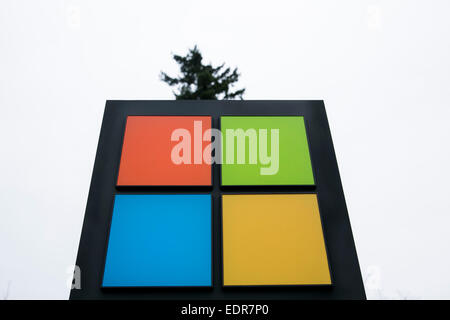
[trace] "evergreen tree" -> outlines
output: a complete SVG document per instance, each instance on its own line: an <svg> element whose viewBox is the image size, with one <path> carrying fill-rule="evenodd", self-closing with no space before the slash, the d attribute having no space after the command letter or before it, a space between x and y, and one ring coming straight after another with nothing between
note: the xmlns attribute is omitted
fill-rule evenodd
<svg viewBox="0 0 450 320"><path fill-rule="evenodd" d="M177 100L208 99L216 100L221 99L234 99L239 97L241 100L246 88L232 91L232 88L237 81L240 75L236 68L232 71L228 67L224 69L225 63L214 68L211 64L206 65L202 64L202 55L196 45L192 50L191 48L186 56L173 55L174 60L180 65L181 76L177 78L172 78L162 71L160 75L161 80L172 86L177 87L177 92L173 92Z"/></svg>

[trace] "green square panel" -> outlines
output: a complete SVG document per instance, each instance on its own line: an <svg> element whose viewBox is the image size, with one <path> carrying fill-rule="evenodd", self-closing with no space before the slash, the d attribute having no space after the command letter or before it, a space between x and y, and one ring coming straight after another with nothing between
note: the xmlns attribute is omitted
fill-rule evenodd
<svg viewBox="0 0 450 320"><path fill-rule="evenodd" d="M224 186L255 185L314 185L314 180L304 119L302 116L221 116L222 146L222 160L221 183Z"/></svg>

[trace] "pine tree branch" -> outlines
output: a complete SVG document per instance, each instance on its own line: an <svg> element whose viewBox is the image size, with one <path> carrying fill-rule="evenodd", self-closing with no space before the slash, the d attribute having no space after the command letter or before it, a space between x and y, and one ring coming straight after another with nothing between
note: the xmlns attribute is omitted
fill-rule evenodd
<svg viewBox="0 0 450 320"><path fill-rule="evenodd" d="M178 78L172 77L161 71L160 75L160 79L169 85L177 88L177 91L173 91L174 95L177 100L182 99L218 99L220 95L225 99L234 99L238 96L241 100L246 88L230 92L230 88L239 80L239 74L236 67L231 73L230 67L223 70L225 62L215 68L210 64L202 65L202 56L196 45L194 48L189 50L187 56L173 55L173 59L179 64L181 74Z"/></svg>

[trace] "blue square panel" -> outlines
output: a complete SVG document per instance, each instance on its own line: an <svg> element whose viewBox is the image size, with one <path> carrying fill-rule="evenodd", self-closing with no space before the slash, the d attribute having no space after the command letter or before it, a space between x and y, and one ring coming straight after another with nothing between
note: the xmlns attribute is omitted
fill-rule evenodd
<svg viewBox="0 0 450 320"><path fill-rule="evenodd" d="M116 195L114 206L109 238L103 281L103 287L158 287L212 286L211 225L211 195Z"/></svg>

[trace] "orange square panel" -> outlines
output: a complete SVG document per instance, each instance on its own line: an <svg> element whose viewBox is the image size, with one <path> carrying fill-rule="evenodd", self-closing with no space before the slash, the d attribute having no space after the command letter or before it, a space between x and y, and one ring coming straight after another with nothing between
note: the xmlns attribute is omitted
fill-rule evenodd
<svg viewBox="0 0 450 320"><path fill-rule="evenodd" d="M203 151L209 150L210 141L211 117L207 116L128 116L125 131L118 177L117 186L208 186L212 184L211 175L210 155Z"/></svg>

